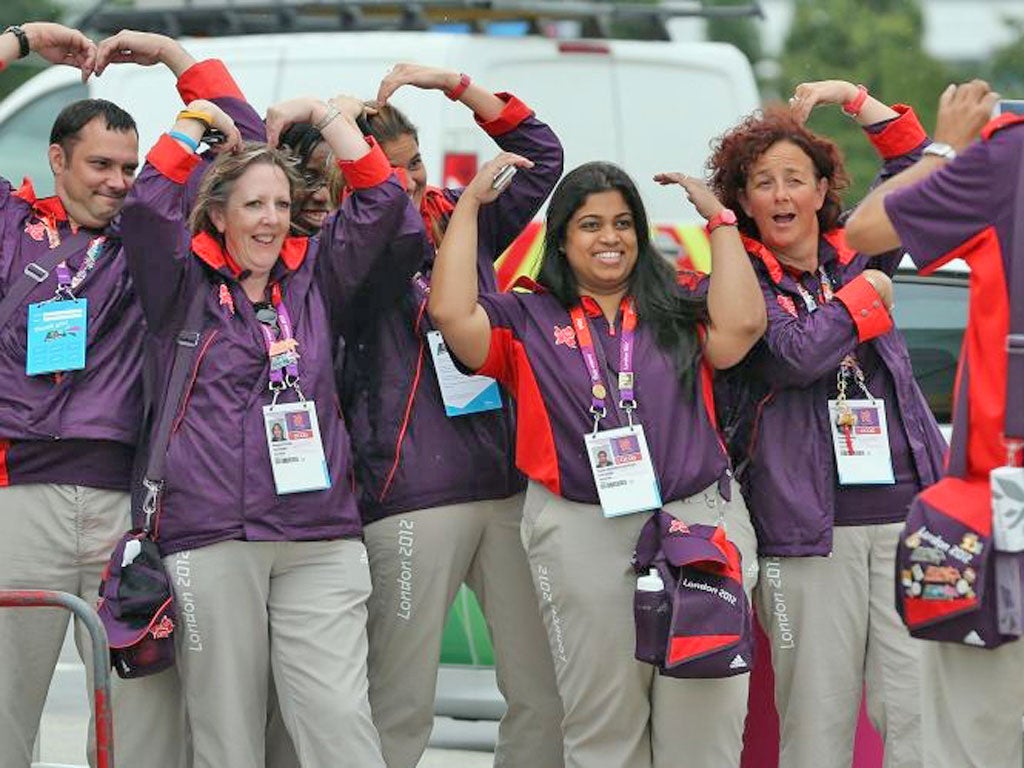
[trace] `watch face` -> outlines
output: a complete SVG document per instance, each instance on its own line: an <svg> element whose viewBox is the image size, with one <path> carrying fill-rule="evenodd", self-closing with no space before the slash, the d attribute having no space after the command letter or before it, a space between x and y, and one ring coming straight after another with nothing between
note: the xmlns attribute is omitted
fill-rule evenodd
<svg viewBox="0 0 1024 768"><path fill-rule="evenodd" d="M730 209L724 209L719 215L721 223L729 225L735 225L737 222L737 218L735 212Z"/></svg>

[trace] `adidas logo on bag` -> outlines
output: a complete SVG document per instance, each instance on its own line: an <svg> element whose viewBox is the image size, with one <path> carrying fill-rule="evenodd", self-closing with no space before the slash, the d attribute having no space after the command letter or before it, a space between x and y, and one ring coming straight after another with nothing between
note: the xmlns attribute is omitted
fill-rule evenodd
<svg viewBox="0 0 1024 768"><path fill-rule="evenodd" d="M985 643L976 630L971 630L963 639L963 643L984 648Z"/></svg>
<svg viewBox="0 0 1024 768"><path fill-rule="evenodd" d="M745 668L748 666L747 664L741 655L737 654L730 664L728 668L733 669Z"/></svg>

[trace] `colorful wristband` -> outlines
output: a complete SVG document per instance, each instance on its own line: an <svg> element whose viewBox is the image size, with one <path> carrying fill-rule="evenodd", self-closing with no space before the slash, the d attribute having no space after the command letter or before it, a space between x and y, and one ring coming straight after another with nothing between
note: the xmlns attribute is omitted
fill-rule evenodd
<svg viewBox="0 0 1024 768"><path fill-rule="evenodd" d="M213 126L213 118L211 114L204 111L188 109L184 109L179 112L176 118L177 120L186 119L190 119L198 121L204 124L207 129Z"/></svg>
<svg viewBox="0 0 1024 768"><path fill-rule="evenodd" d="M190 136L182 132L173 130L167 132L167 136L180 142L190 149L194 153L199 149L199 142Z"/></svg>
<svg viewBox="0 0 1024 768"><path fill-rule="evenodd" d="M450 90L444 92L447 98L453 101L458 101L463 94L472 82L470 77L466 73L461 73L458 84Z"/></svg>
<svg viewBox="0 0 1024 768"><path fill-rule="evenodd" d="M868 96L868 91L865 85L857 85L858 92L852 99L842 104L842 109L844 113L854 118L859 115Z"/></svg>

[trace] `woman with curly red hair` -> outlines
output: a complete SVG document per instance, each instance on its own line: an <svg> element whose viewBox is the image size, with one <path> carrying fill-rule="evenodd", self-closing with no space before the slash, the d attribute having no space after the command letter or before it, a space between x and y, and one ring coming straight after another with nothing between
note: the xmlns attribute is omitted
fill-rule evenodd
<svg viewBox="0 0 1024 768"><path fill-rule="evenodd" d="M757 532L761 569L756 604L770 642L781 733L780 766L798 768L850 766L861 693L866 687L869 716L885 741L887 765L909 768L921 763L918 652L893 607L896 541L911 497L939 477L945 443L913 377L906 345L892 324L892 275L903 253L896 251L872 258L854 251L845 243L839 194L848 180L836 144L808 130L803 123L815 105L836 104L860 124L883 159L882 177L913 164L930 142L912 110L899 104L891 108L869 96L865 88L841 81L822 81L798 85L789 106L749 117L719 140L709 164L713 188L724 205L734 210L763 292L768 314L767 333L727 380L725 409L751 414L736 432L736 447L746 464L742 484Z"/></svg>

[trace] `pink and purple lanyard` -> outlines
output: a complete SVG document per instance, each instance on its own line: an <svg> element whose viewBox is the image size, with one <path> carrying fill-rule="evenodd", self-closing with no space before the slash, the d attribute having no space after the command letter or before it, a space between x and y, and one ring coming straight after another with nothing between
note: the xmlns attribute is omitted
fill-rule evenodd
<svg viewBox="0 0 1024 768"><path fill-rule="evenodd" d="M852 428L855 423L852 411L847 403L847 378L851 376L868 400L875 401L866 386L865 376L854 354L850 353L841 361L837 376L837 414L836 421L842 432L848 452L852 454L854 450ZM822 304L829 302L834 298L834 289L823 267L819 265L818 271L821 290L819 299ZM818 307L818 303L810 292L796 279L797 288L809 312L814 312Z"/></svg>
<svg viewBox="0 0 1024 768"><path fill-rule="evenodd" d="M271 303L275 311L279 333L276 338L268 323L260 322L259 325L265 341L270 362L269 387L274 394L274 404L280 392L289 387L294 388L300 399L305 399L298 385L299 380L298 357L296 351L297 343L293 334L293 328L288 311L283 302L279 284L275 283L271 289Z"/></svg>
<svg viewBox="0 0 1024 768"><path fill-rule="evenodd" d="M99 253L106 239L104 235L91 240L82 264L78 270L73 275L65 260L58 264L55 269L57 284L55 299L63 298L75 300L74 290L85 280L95 267Z"/></svg>
<svg viewBox="0 0 1024 768"><path fill-rule="evenodd" d="M608 392L603 380L602 369L585 312L579 304L569 311L579 347L592 383L590 412L594 419L594 434L598 431L599 421L607 415L605 404ZM618 382L619 398L619 407L626 412L629 425L633 424L632 413L637 407L634 389L633 355L637 320L634 300L630 297L624 297L620 305L622 317L622 325L620 337Z"/></svg>

